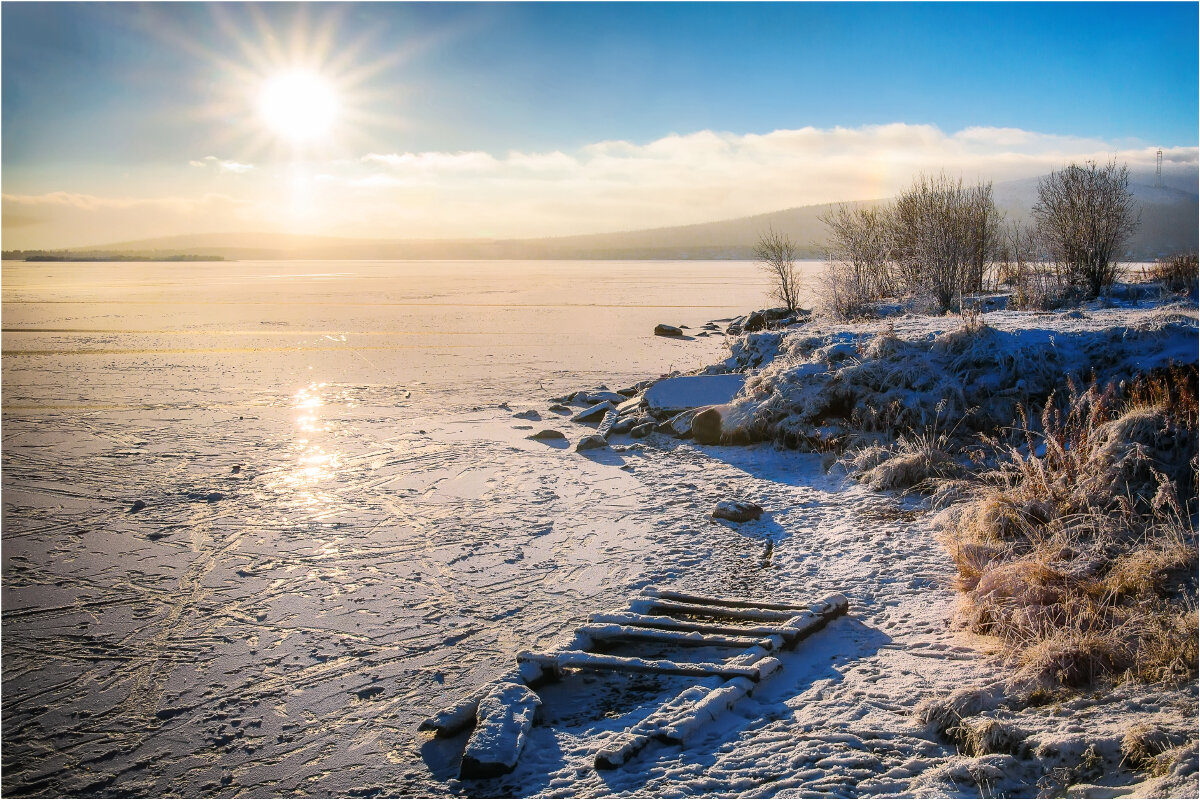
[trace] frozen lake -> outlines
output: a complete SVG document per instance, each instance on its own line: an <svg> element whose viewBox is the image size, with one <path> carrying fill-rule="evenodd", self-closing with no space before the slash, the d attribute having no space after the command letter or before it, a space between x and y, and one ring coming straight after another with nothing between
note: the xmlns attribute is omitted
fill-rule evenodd
<svg viewBox="0 0 1200 800"><path fill-rule="evenodd" d="M414 732L419 718L509 664L517 649L551 642L593 611L619 603L632 588L690 568L722 581L721 559L707 539L683 542L677 530L697 524L691 463L671 473L681 486L668 501L637 476L663 454L648 451L623 470L615 453L591 459L524 440L529 431L496 404L545 409L549 395L603 383L612 387L717 360L724 337L672 340L650 335L658 321L690 327L766 305L766 284L752 264L735 262L248 262L201 264L5 263L3 269L3 720L5 793L70 794L444 792L451 772ZM757 546L726 560L733 571Z"/></svg>

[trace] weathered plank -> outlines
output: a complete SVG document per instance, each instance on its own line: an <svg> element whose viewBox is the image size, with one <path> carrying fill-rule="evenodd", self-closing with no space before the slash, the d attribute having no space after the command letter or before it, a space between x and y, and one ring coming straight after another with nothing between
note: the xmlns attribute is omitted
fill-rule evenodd
<svg viewBox="0 0 1200 800"><path fill-rule="evenodd" d="M693 631L703 634L744 635L751 636L785 636L794 634L793 628L783 625L778 626L758 625L731 625L684 620L665 616L654 616L622 612L595 614L589 616L589 622L599 624L612 624L635 627L680 631Z"/></svg>
<svg viewBox="0 0 1200 800"><path fill-rule="evenodd" d="M546 670L585 669L597 671L613 671L667 674L700 677L716 676L723 678L745 677L758 682L760 672L756 666L682 662L602 655L580 651L563 651L556 653L544 653L522 652L517 657L518 663L532 663Z"/></svg>
<svg viewBox="0 0 1200 800"><path fill-rule="evenodd" d="M782 639L777 643L768 638L706 634L695 632L660 630L618 625L599 625L593 624L580 627L577 631L594 641L619 641L642 642L671 645L682 647L705 647L748 648L759 646L769 650L775 649L782 644Z"/></svg>
<svg viewBox="0 0 1200 800"><path fill-rule="evenodd" d="M648 598L637 598L631 604L631 608L640 613L663 613L675 615L683 614L731 619L741 619L759 621L776 621L785 622L796 615L796 610L784 610L729 607L680 602L671 600Z"/></svg>
<svg viewBox="0 0 1200 800"><path fill-rule="evenodd" d="M743 598L733 598L693 594L652 587L648 587L642 590L645 596L688 603L716 606L724 606L740 608L757 608L790 611L796 612L810 610L810 606L801 604L772 602Z"/></svg>

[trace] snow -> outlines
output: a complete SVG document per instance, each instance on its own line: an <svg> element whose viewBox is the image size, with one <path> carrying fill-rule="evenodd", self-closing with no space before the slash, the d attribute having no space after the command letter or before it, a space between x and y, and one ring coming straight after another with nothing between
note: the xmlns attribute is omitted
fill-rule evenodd
<svg viewBox="0 0 1200 800"><path fill-rule="evenodd" d="M650 386L644 394L644 399L651 411L658 415L672 414L699 407L726 403L733 399L741 390L745 381L744 376L736 374L708 375L682 376L664 379Z"/></svg>

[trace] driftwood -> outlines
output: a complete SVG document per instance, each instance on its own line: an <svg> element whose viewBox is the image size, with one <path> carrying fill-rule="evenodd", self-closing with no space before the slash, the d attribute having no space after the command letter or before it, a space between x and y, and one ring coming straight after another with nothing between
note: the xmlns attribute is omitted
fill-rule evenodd
<svg viewBox="0 0 1200 800"><path fill-rule="evenodd" d="M731 598L697 595L652 587L648 587L642 590L644 595L660 599L714 606L724 606L740 608L754 608L779 610L802 611L809 610L810 606L805 605L767 602L737 598Z"/></svg>

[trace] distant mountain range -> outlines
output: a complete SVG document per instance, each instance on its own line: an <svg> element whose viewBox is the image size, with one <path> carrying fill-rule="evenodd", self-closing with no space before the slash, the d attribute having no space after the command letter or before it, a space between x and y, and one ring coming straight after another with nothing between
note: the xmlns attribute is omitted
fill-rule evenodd
<svg viewBox="0 0 1200 800"><path fill-rule="evenodd" d="M760 215L699 224L621 232L532 239L397 240L365 239L270 233L240 233L187 235L113 243L53 253L123 255L163 259L201 254L239 260L302 259L702 259L751 259L754 242L769 226L790 236L801 248L803 257L821 257L826 231L818 217L837 203L792 208ZM1156 189L1153 174L1134 174L1130 187L1141 208L1142 225L1130 243L1130 259L1145 260L1197 248L1200 209L1196 188L1196 171L1173 173L1168 185ZM1038 177L994 184L995 202L1009 220L1027 220L1035 200ZM876 200L853 205L876 205L886 201Z"/></svg>

